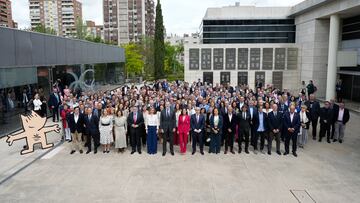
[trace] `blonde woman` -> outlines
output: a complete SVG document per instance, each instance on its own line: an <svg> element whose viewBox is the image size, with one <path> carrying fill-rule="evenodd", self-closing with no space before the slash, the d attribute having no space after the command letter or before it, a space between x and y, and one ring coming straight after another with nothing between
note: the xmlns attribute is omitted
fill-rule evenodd
<svg viewBox="0 0 360 203"><path fill-rule="evenodd" d="M301 110L299 113L300 117L300 121L301 125L300 130L298 136L298 143L300 148L304 148L305 143L306 144L308 136L308 131L310 123L310 115L308 111L307 110L307 106L303 105L301 106Z"/></svg>
<svg viewBox="0 0 360 203"><path fill-rule="evenodd" d="M111 144L112 143L114 142L113 137L113 118L106 109L103 112L102 110L102 115L101 115L99 123L100 139L100 143L102 144L103 148L103 153L109 153Z"/></svg>

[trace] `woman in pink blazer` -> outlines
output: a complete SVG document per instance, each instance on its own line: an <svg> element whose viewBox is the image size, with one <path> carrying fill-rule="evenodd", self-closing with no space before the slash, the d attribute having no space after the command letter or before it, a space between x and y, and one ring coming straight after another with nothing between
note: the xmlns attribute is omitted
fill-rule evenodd
<svg viewBox="0 0 360 203"><path fill-rule="evenodd" d="M179 117L178 122L178 131L180 148L180 152L181 154L185 154L186 152L186 147L188 139L190 128L190 118L187 114L187 110L186 109L182 109L182 111Z"/></svg>

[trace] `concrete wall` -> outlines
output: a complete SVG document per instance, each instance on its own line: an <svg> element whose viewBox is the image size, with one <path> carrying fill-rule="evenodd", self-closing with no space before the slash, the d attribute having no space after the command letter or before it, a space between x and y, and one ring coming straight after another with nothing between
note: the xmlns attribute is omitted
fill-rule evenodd
<svg viewBox="0 0 360 203"><path fill-rule="evenodd" d="M283 87L295 92L299 91L300 85L300 73L299 64L297 69L293 70L288 70L287 65L287 57L285 57L285 70L275 70L274 66L275 64L275 54L273 54L273 70L263 70L262 66L263 58L263 48L273 48L275 53L275 48L300 48L294 44L186 44L184 48L185 74L185 81L189 82L193 82L199 79L203 80L203 72L213 72L213 84L220 83L220 72L231 72L230 81L231 85L236 86L238 83L238 72L248 72L248 84L251 88L255 88L255 72L260 71L265 73L265 84L272 84L272 73L275 71L279 71L283 72ZM205 48L224 48L224 68L221 70L214 70L213 63L213 55L214 51L212 49L212 56L211 58L212 66L211 70L201 70L201 49ZM236 48L236 70L227 70L225 67L226 56L225 53L226 48ZM238 48L249 48L248 63L248 70L241 70L237 69L238 63ZM261 48L260 65L260 70L250 70L250 48ZM190 61L189 52L190 49L199 49L200 53L199 62L200 66L199 70L190 70L189 66L189 59ZM301 50L297 49L299 54L298 58L301 58Z"/></svg>
<svg viewBox="0 0 360 203"><path fill-rule="evenodd" d="M70 39L66 38L43 34L12 29L0 27L0 68L23 67L42 66L65 65L86 64L109 63L125 62L124 49L119 47L79 40Z"/></svg>

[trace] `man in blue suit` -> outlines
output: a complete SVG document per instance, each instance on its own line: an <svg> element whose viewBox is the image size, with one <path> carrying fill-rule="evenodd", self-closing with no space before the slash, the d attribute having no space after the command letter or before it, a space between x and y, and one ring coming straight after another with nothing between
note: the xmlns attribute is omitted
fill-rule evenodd
<svg viewBox="0 0 360 203"><path fill-rule="evenodd" d="M198 141L199 143L200 148L200 152L203 156L204 155L203 148L204 145L203 140L203 136L205 125L205 120L204 116L200 114L200 108L198 107L195 108L196 113L191 116L190 125L191 125L192 143L192 155L194 155L196 151L196 145Z"/></svg>
<svg viewBox="0 0 360 203"><path fill-rule="evenodd" d="M299 114L295 112L295 107L296 106L292 105L290 107L290 112L286 112L284 116L284 127L286 132L285 139L285 151L284 155L288 155L289 153L289 148L290 140L292 140L292 152L295 157L297 157L296 148L297 150L297 136L299 132L300 128L300 119Z"/></svg>

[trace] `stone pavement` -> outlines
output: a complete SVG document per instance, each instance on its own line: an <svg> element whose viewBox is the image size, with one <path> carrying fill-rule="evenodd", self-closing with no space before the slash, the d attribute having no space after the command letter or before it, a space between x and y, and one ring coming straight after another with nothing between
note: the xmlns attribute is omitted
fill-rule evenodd
<svg viewBox="0 0 360 203"><path fill-rule="evenodd" d="M100 153L87 155L77 153L70 156L68 143L61 145L4 183L0 185L0 202L147 202L262 202L282 202L286 203L297 202L360 202L360 196L360 147L359 115L351 113L351 122L347 125L345 143L329 143L310 140L304 149L300 149L298 153L299 157L261 154L247 154L210 155L206 153L203 157L198 153L193 156L189 152L184 156L179 155L177 146L175 156L162 157L160 152L154 156L143 154L130 155L129 150L124 154L119 154L113 151L109 154ZM21 157L18 153L18 149L9 148L4 144L5 140L0 139L0 173L4 175L8 170L5 165L11 165L14 159ZM24 157L25 160L32 157ZM35 153L44 151L39 150Z"/></svg>

